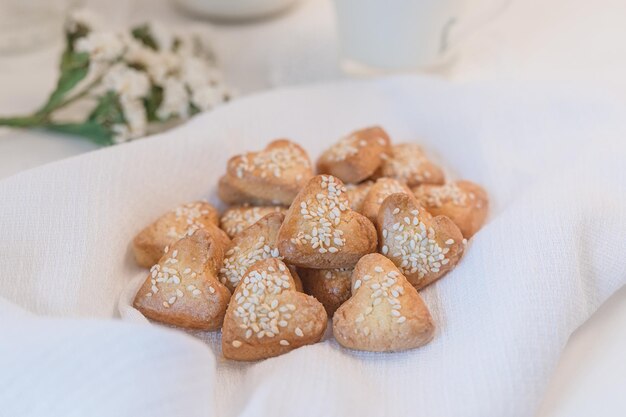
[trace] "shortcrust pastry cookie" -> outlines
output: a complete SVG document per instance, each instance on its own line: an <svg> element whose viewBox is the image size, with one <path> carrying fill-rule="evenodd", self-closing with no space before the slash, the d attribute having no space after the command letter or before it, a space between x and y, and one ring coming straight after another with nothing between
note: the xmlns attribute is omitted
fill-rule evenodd
<svg viewBox="0 0 626 417"><path fill-rule="evenodd" d="M157 263L163 254L166 247L171 245L182 238L191 235L197 230L201 229L210 231L222 243L229 243L229 238L220 230L215 230L219 222L219 216L217 210L209 203L202 201L184 204L165 214L144 229L134 238L132 246L136 261L140 266L148 268Z"/></svg>
<svg viewBox="0 0 626 417"><path fill-rule="evenodd" d="M350 204L350 208L355 211L363 214L362 209L363 203L366 197L374 182L370 181L368 181L358 184L345 184L346 189L346 193Z"/></svg>
<svg viewBox="0 0 626 417"><path fill-rule="evenodd" d="M227 209L220 218L220 227L232 238L265 216L272 213L286 213L287 208L282 206L235 206Z"/></svg>
<svg viewBox="0 0 626 417"><path fill-rule="evenodd" d="M331 317L340 305L344 303L350 296L351 277L353 268L323 269L313 269L299 268L298 272L302 281L303 287L305 292L313 296L323 304L329 317Z"/></svg>
<svg viewBox="0 0 626 417"><path fill-rule="evenodd" d="M200 229L176 242L150 270L149 275L135 297L134 306L148 318L164 323L192 329L215 330L221 326L230 297L230 291L217 280L217 271L221 265L224 252L222 245L216 243L209 233Z"/></svg>
<svg viewBox="0 0 626 417"><path fill-rule="evenodd" d="M390 195L396 193L404 193L411 194L411 190L402 182L393 178L379 178L370 189L369 192L363 201L361 213L373 222L376 223L379 210L384 200Z"/></svg>
<svg viewBox="0 0 626 417"><path fill-rule="evenodd" d="M366 217L350 209L343 184L339 179L329 175L320 175L311 179L298 195L287 213L278 233L278 246L280 253L288 263L301 267L319 269L347 268L353 266L361 256L376 251L377 238L374 226Z"/></svg>
<svg viewBox="0 0 626 417"><path fill-rule="evenodd" d="M460 229L464 237L469 239L481 228L487 216L489 203L486 191L478 185L469 181L454 181L441 186L425 184L412 189L415 195L422 205L434 216L440 215L444 215L450 218Z"/></svg>
<svg viewBox="0 0 626 417"><path fill-rule="evenodd" d="M440 278L455 267L461 258L465 247L465 241L458 227L448 217L442 216L433 217L419 204L414 196L401 193L396 193L386 198L381 207L378 215L377 226L379 237L379 251L394 263L416 289L420 289Z"/></svg>
<svg viewBox="0 0 626 417"><path fill-rule="evenodd" d="M295 143L285 139L280 139L272 142L263 150L258 152L250 152L233 157L228 161L226 174L220 179L218 186L218 194L223 201L230 204L279 205L289 205L299 191L313 175L313 170L308 156L305 150Z"/></svg>
<svg viewBox="0 0 626 417"><path fill-rule="evenodd" d="M357 264L352 277L352 296L335 313L333 319L333 333L338 342L345 347L358 350L371 351L397 351L415 348L423 345L432 340L435 328L430 313L418 293L390 260L379 254L365 255Z"/></svg>
<svg viewBox="0 0 626 417"><path fill-rule="evenodd" d="M422 147L417 144L411 143L405 143L392 146L392 150L391 157L385 159L375 174L375 177L389 177L397 179L405 183L410 187L416 186L424 183L435 184L444 184L444 174L442 169L428 159Z"/></svg>
<svg viewBox="0 0 626 417"><path fill-rule="evenodd" d="M252 361L280 355L302 346L320 341L327 327L327 317L323 306L315 298L295 290L294 283L288 268L282 261L272 258L259 261L249 268L233 295L227 311L222 332L222 350L225 358L244 361Z"/></svg>
<svg viewBox="0 0 626 417"><path fill-rule="evenodd" d="M317 163L318 173L332 175L347 183L357 183L366 179L372 175L381 164L382 160L389 155L391 150L389 137L383 129L377 126L356 131L341 139L322 154Z"/></svg>

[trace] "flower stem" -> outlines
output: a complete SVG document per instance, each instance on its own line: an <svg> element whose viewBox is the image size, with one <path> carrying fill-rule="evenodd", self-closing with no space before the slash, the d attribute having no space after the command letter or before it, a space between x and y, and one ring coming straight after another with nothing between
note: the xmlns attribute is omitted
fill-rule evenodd
<svg viewBox="0 0 626 417"><path fill-rule="evenodd" d="M31 116L14 117L6 118L0 118L0 126L15 127L20 128L37 127L45 125L47 122L47 115L33 115Z"/></svg>

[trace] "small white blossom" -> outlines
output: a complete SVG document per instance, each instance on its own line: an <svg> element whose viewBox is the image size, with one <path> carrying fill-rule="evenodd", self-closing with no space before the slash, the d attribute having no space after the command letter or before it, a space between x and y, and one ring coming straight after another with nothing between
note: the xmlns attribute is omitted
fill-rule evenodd
<svg viewBox="0 0 626 417"><path fill-rule="evenodd" d="M103 85L106 90L114 91L122 97L129 99L135 99L145 97L148 93L150 89L150 81L145 72L139 71L122 63L117 63L108 70L104 76L102 81Z"/></svg>
<svg viewBox="0 0 626 417"><path fill-rule="evenodd" d="M162 120L168 119L170 117L181 117L185 118L188 116L189 98L186 88L183 82L173 77L168 77L162 85L163 89L163 100L157 111L157 116Z"/></svg>
<svg viewBox="0 0 626 417"><path fill-rule="evenodd" d="M181 78L189 88L193 90L195 89L202 88L210 84L214 84L221 81L219 75L215 69L205 60L195 57L188 56L182 58L181 74Z"/></svg>
<svg viewBox="0 0 626 417"><path fill-rule="evenodd" d="M193 90L192 97L192 101L194 105L203 111L211 109L217 105L224 101L225 91L221 87L217 86L206 85L206 86Z"/></svg>
<svg viewBox="0 0 626 417"><path fill-rule="evenodd" d="M120 102L126 122L126 124L113 125L114 139L115 143L119 143L144 136L147 130L147 115L142 101L138 99L131 99L123 97L120 97Z"/></svg>
<svg viewBox="0 0 626 417"><path fill-rule="evenodd" d="M91 11L87 9L79 9L70 13L65 23L65 30L70 33L75 33L78 29L79 26L83 26L91 30L95 30L102 27L102 23L99 17Z"/></svg>
<svg viewBox="0 0 626 417"><path fill-rule="evenodd" d="M151 35L154 40L159 51L171 51L175 41L175 37L170 30L161 24L156 22L152 22L148 25Z"/></svg>
<svg viewBox="0 0 626 417"><path fill-rule="evenodd" d="M123 36L119 33L111 32L90 32L88 35L77 40L75 47L76 51L89 53L91 59L95 61L105 61L110 62L116 60L124 53L126 47L126 43Z"/></svg>
<svg viewBox="0 0 626 417"><path fill-rule="evenodd" d="M150 77L153 83L160 86L164 83L166 79L179 71L181 63L180 57L171 52L158 52L133 39L129 39L128 48L124 58L126 62L137 64L144 68Z"/></svg>

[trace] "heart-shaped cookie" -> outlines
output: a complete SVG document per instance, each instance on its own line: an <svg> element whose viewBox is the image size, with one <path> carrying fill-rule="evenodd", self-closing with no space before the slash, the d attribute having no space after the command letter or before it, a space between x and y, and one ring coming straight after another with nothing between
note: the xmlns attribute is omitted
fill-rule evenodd
<svg viewBox="0 0 626 417"><path fill-rule="evenodd" d="M216 230L219 223L218 211L209 203L202 201L198 201L182 205L162 216L141 231L133 240L133 250L136 261L140 266L148 268L157 263L163 254L165 248L186 236L193 234L197 229L208 230L221 242L226 244L231 240L220 230Z"/></svg>
<svg viewBox="0 0 626 417"><path fill-rule="evenodd" d="M455 267L463 253L465 245L464 239L458 227L448 218L444 216L433 217L419 204L414 196L402 193L397 193L387 197L381 206L378 216L377 225L379 236L379 251L394 263L416 289L420 289L440 278Z"/></svg>
<svg viewBox="0 0 626 417"><path fill-rule="evenodd" d="M373 222L376 223L379 210L384 200L390 195L396 193L404 193L411 194L411 190L402 182L393 178L385 178L379 178L370 189L363 202L361 213Z"/></svg>
<svg viewBox="0 0 626 417"><path fill-rule="evenodd" d="M422 147L414 143L405 143L392 146L391 157L385 159L375 174L375 178L384 177L389 177L397 179L405 183L410 187L416 186L423 183L436 184L443 184L445 179L442 169L428 159Z"/></svg>
<svg viewBox="0 0 626 417"><path fill-rule="evenodd" d="M232 238L265 216L272 213L286 213L287 208L282 206L235 206L227 209L220 218L220 227Z"/></svg>
<svg viewBox="0 0 626 417"><path fill-rule="evenodd" d="M430 313L418 293L390 260L379 254L369 254L359 260L352 275L352 296L335 313L333 319L333 332L336 339L342 346L352 349L368 351L397 351L415 348L423 345L432 340L435 328Z"/></svg>
<svg viewBox="0 0 626 417"><path fill-rule="evenodd" d="M297 196L287 213L278 235L278 246L280 253L288 263L301 267L319 269L350 268L365 254L375 252L377 240L375 228L369 220L360 214L350 209L343 184L339 179L329 175L321 175L312 178Z"/></svg>
<svg viewBox="0 0 626 417"><path fill-rule="evenodd" d="M158 262L151 269L149 275L135 297L134 306L148 318L161 322L182 327L205 330L216 330L221 326L230 297L230 291L218 281L216 273L221 264L224 252L222 246L216 243L209 233L201 229L173 244Z"/></svg>
<svg viewBox="0 0 626 417"><path fill-rule="evenodd" d="M228 162L226 174L220 179L218 186L218 193L221 199L227 203L232 204L277 205L289 205L299 191L313 175L311 163L305 150L298 145L286 139L280 139L272 142L263 150L258 152L250 152L231 158Z"/></svg>
<svg viewBox="0 0 626 417"><path fill-rule="evenodd" d="M419 202L434 216L440 215L444 215L450 218L460 229L464 237L469 238L473 236L482 226L487 216L489 203L486 191L478 185L469 181L454 181L441 186L426 184L414 188L413 191Z"/></svg>
<svg viewBox="0 0 626 417"><path fill-rule="evenodd" d="M319 173L332 175L347 183L357 183L366 179L372 175L381 164L384 158L388 156L391 150L389 137L383 129L377 126L356 131L341 139L322 154L317 163L317 168Z"/></svg>
<svg viewBox="0 0 626 417"><path fill-rule="evenodd" d="M248 271L233 295L226 314L222 331L222 350L225 357L233 360L251 361L280 355L302 346L318 342L322 337L327 325L327 317L323 306L314 298L294 290L294 282L286 265L278 259L271 258L257 262Z"/></svg>
<svg viewBox="0 0 626 417"><path fill-rule="evenodd" d="M305 292L313 296L322 303L329 317L332 317L334 313L350 296L351 279L353 268L323 269L315 269L299 268L298 273L301 278L303 287Z"/></svg>
<svg viewBox="0 0 626 417"><path fill-rule="evenodd" d="M347 197L349 201L351 209L362 214L363 214L362 209L363 203L366 197L374 182L370 181L366 181L359 184L345 184Z"/></svg>
<svg viewBox="0 0 626 417"><path fill-rule="evenodd" d="M277 247L277 238L280 227L285 217L283 213L273 213L266 216L234 237L230 245L227 247L222 268L219 275L220 281L232 291L237 287L249 268L258 261L269 258L282 258Z"/></svg>

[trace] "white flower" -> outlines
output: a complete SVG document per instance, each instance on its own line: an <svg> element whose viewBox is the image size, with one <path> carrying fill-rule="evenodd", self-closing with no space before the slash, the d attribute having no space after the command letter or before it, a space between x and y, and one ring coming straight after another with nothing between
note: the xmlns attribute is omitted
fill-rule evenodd
<svg viewBox="0 0 626 417"><path fill-rule="evenodd" d="M162 85L168 77L179 71L181 63L180 58L171 52L156 51L131 38L128 44L128 48L124 58L125 61L142 66L148 74L154 84Z"/></svg>
<svg viewBox="0 0 626 417"><path fill-rule="evenodd" d="M91 30L94 30L102 27L102 23L98 16L91 11L87 9L79 9L70 13L65 23L65 30L70 33L74 33L78 30L79 26L83 26Z"/></svg>
<svg viewBox="0 0 626 417"><path fill-rule="evenodd" d="M130 99L126 97L120 96L120 102L126 123L126 124L113 125L113 132L115 133L113 139L115 143L119 143L144 136L147 130L147 115L142 101L138 99Z"/></svg>
<svg viewBox="0 0 626 417"><path fill-rule="evenodd" d="M211 109L224 101L225 92L224 89L219 86L206 85L206 86L193 90L192 97L192 101L194 105L203 111Z"/></svg>
<svg viewBox="0 0 626 417"><path fill-rule="evenodd" d="M173 77L168 77L162 85L163 89L163 99L161 104L157 110L157 115L160 119L164 120L170 117L180 117L185 118L188 116L189 102L188 94L185 86L183 82Z"/></svg>
<svg viewBox="0 0 626 417"><path fill-rule="evenodd" d="M126 43L124 38L120 33L110 32L90 32L88 35L77 40L75 47L77 52L85 52L89 53L91 59L95 61L106 61L110 62L119 58L124 52L126 48Z"/></svg>
<svg viewBox="0 0 626 417"><path fill-rule="evenodd" d="M210 84L214 84L221 81L218 71L205 60L195 57L182 57L181 77L187 86L192 90L204 87Z"/></svg>
<svg viewBox="0 0 626 417"><path fill-rule="evenodd" d="M157 47L159 51L171 51L175 40L175 37L170 30L161 24L156 22L150 22L149 25L149 30L152 37L155 42Z"/></svg>
<svg viewBox="0 0 626 417"><path fill-rule="evenodd" d="M143 72L129 67L122 63L117 63L110 68L105 74L102 81L103 87L107 90L114 91L126 99L138 99L146 96L150 89L150 81L147 75Z"/></svg>

